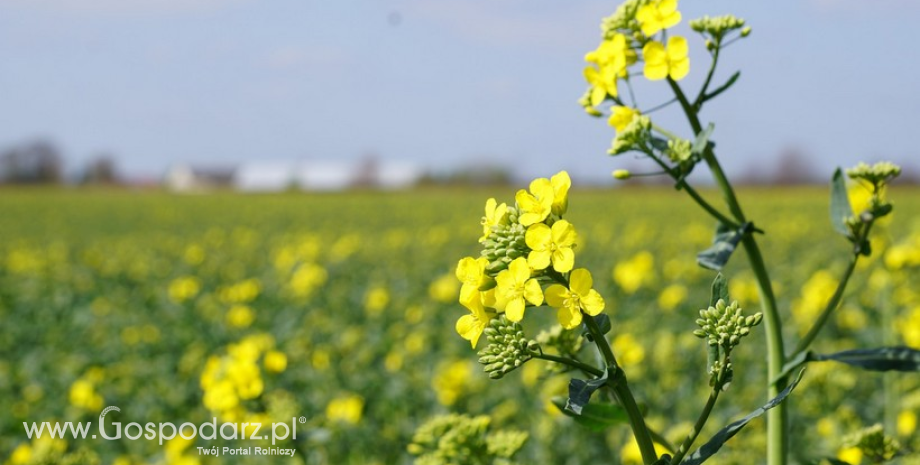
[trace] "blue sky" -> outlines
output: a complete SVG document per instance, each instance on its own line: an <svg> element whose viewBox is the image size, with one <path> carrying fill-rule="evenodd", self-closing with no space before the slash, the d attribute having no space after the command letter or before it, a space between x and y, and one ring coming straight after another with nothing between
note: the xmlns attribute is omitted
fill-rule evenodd
<svg viewBox="0 0 920 465"><path fill-rule="evenodd" d="M597 177L618 167L643 165L630 157L612 161L605 153L613 133L604 121L586 117L576 102L586 87L581 74L584 53L598 45L600 19L614 11L618 2L530 0L1 0L0 9L0 148L45 136L58 143L73 169L101 150L115 154L122 170L133 175L159 176L171 163L232 164L253 160L358 159L372 152L385 159L412 161L437 170L487 161L513 166L522 178L567 169L576 177ZM913 31L920 21L920 2L905 0L786 0L769 2L683 1L680 6L685 18L678 31L687 32L686 20L706 14L735 13L755 28L750 38L727 49L719 78L741 69L743 76L733 90L707 107L705 118L715 122L718 151L728 170L741 175L753 166L773 167L778 153L794 148L809 156L808 163L828 173L838 164L889 159L920 168L920 150L914 138L920 118L920 51ZM699 85L708 64L700 42L691 37L691 75L682 83L691 90ZM647 107L668 98L664 83L637 85L640 105ZM688 136L688 129L674 108L655 114L656 120Z"/></svg>

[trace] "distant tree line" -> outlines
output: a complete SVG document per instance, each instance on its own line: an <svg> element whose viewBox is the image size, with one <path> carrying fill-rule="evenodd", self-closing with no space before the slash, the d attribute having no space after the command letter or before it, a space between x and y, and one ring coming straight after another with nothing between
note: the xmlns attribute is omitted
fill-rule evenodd
<svg viewBox="0 0 920 465"><path fill-rule="evenodd" d="M32 184L60 184L65 182L64 159L59 149L51 141L40 139L19 144L0 150L0 183L25 185ZM87 164L83 172L76 181L86 184L115 184L119 180L115 161L110 155L99 155L90 160Z"/></svg>

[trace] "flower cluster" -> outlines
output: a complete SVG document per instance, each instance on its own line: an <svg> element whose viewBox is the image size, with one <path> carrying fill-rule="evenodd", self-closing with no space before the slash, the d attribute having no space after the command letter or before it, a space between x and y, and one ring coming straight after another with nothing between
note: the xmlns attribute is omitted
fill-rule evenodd
<svg viewBox="0 0 920 465"><path fill-rule="evenodd" d="M700 317L696 322L700 329L694 331L694 335L701 338L706 338L710 346L720 346L728 352L740 343L741 338L747 336L752 328L760 324L762 317L761 313L748 316L744 316L742 310L737 301L733 301L730 305L721 299L715 305L700 311Z"/></svg>
<svg viewBox="0 0 920 465"><path fill-rule="evenodd" d="M584 75L589 87L581 102L588 113L597 116L603 114L596 108L606 100L613 100L616 105L609 123L620 131L638 111L624 106L619 98L618 81L628 81L630 77L629 67L640 61L644 62L643 75L650 80L662 80L667 78L676 81L683 79L689 72L690 67L688 43L684 37L673 35L665 41L665 31L679 24L682 19L677 0L634 0L623 3L613 16L605 19L602 26L603 38L599 46L584 57L589 66L584 69Z"/></svg>
<svg viewBox="0 0 920 465"><path fill-rule="evenodd" d="M540 306L545 303L557 309L558 322L568 330L581 325L583 313L594 316L604 310L604 301L592 287L593 283L590 273L585 269L575 269L575 251L578 236L573 225L563 218L568 206L568 192L571 186L569 175L564 170L549 178L539 178L530 183L529 190L518 190L513 207L490 198L486 203L482 236L479 240L483 247L480 258L467 257L460 260L455 273L461 284L459 301L471 312L457 320L456 331L475 347L481 335L492 319L502 313L510 322L521 322L527 306Z"/></svg>
<svg viewBox="0 0 920 465"><path fill-rule="evenodd" d="M526 339L520 324L508 321L504 316L492 320L484 332L487 336L488 346L479 352L479 363L483 365L486 372L494 379L499 379L508 373L519 367L532 358L532 353L538 350L537 342Z"/></svg>
<svg viewBox="0 0 920 465"><path fill-rule="evenodd" d="M870 166L865 163L859 163L857 166L846 171L848 177L855 180L868 182L872 187L874 192L878 192L889 182L901 174L901 168L891 162L883 161Z"/></svg>
<svg viewBox="0 0 920 465"><path fill-rule="evenodd" d="M740 30L741 37L745 37L749 35L751 31L751 27L745 27L745 20L731 15L724 15L714 17L706 16L689 22L691 29L699 33L709 37L716 41L720 41L729 33L733 31Z"/></svg>
<svg viewBox="0 0 920 465"><path fill-rule="evenodd" d="M882 463L894 459L899 453L901 449L901 445L897 440L885 434L882 425L878 424L865 428L846 437L843 442L847 447L856 450L859 458L867 457L871 463Z"/></svg>
<svg viewBox="0 0 920 465"><path fill-rule="evenodd" d="M287 358L283 353L271 349L275 343L273 338L267 334L257 334L246 337L239 342L228 346L226 356L211 356L207 361L199 382L203 391L203 402L206 408L226 421L235 422L252 420L258 422L261 414L254 414L246 409L243 402L248 400L255 399L262 395L264 390L264 383L258 361L261 357L266 372L281 372L287 368Z"/></svg>
<svg viewBox="0 0 920 465"><path fill-rule="evenodd" d="M491 418L484 415L473 417L465 415L451 414L435 417L418 428L408 449L411 454L418 456L414 462L418 465L437 465L459 463L497 463L512 465L510 459L522 448L529 436L527 432L512 430L490 431Z"/></svg>

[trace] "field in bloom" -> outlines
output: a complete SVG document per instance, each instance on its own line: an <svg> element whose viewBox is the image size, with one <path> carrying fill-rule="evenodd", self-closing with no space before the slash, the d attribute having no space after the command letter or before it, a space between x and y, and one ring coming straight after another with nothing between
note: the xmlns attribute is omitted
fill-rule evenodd
<svg viewBox="0 0 920 465"><path fill-rule="evenodd" d="M282 440L276 446L298 449L290 464L410 464L407 448L417 427L437 413L490 414L493 427L529 432L529 440L516 460L528 464L628 463L639 458L626 426L591 433L559 413L548 399L565 393L569 377L534 359L497 382L487 378L473 349L453 330L457 318L468 312L457 303L459 284L453 273L459 258L477 253L485 198L512 201L516 187L471 190L440 190L385 193L172 196L163 194L86 191L3 190L0 200L0 462L138 464L264 463L266 458L200 457L196 446L271 446L270 441L170 440L161 446L155 440L27 439L22 422L94 421L106 405L121 407L111 420L129 423L279 422L304 417L295 440ZM694 256L710 244L714 228L685 197L668 189L586 191L575 189L570 193L568 219L578 229L577 261L591 271L613 319L612 342L639 402L651 410L650 425L673 442L684 436L708 394L705 347L692 333L698 309L707 305L713 272L697 267ZM813 347L820 352L899 344L920 345L920 190L897 187L888 192L896 211L879 225L872 257L860 264L842 307ZM831 230L826 189L742 190L740 196L756 226L767 232L761 239L790 339L807 329L833 291L846 263L847 242ZM842 454L843 436L877 422L906 445L918 450L917 416L920 412L920 380L917 376L868 373L829 363L812 363L792 397L793 456L798 460ZM734 355L735 379L703 437L765 401L763 333L758 329ZM717 463L750 463L750 447L758 457L765 439L762 418L729 444ZM757 289L739 254L726 267L731 297L756 312ZM524 326L530 338L555 323L554 310L530 309Z"/></svg>

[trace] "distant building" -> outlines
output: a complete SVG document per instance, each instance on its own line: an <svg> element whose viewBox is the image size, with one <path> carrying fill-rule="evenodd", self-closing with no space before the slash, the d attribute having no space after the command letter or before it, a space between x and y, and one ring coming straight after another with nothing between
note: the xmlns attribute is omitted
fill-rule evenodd
<svg viewBox="0 0 920 465"><path fill-rule="evenodd" d="M274 192L290 189L298 189L310 191L335 191L358 187L369 188L396 189L407 188L417 184L424 172L414 164L404 163L379 162L373 159L369 159L361 162L320 161L284 162L253 162L242 165L237 169L233 187L239 190L253 192Z"/></svg>
<svg viewBox="0 0 920 465"><path fill-rule="evenodd" d="M235 169L231 168L199 168L184 164L178 164L171 167L167 172L164 178L163 183L166 188L175 192L199 192L223 188L228 188L233 185L235 176Z"/></svg>

